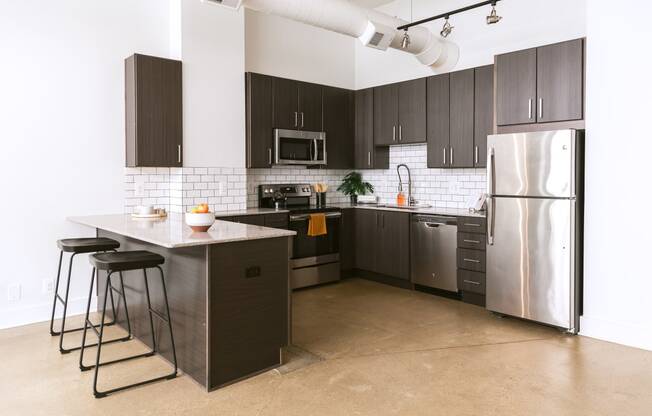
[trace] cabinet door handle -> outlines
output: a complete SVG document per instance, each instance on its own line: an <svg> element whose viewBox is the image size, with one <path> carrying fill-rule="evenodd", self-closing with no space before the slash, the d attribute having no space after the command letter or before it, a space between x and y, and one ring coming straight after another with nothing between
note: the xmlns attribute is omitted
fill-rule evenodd
<svg viewBox="0 0 652 416"><path fill-rule="evenodd" d="M479 227L481 226L481 224L471 223L464 223L464 226Z"/></svg>
<svg viewBox="0 0 652 416"><path fill-rule="evenodd" d="M528 119L532 119L532 101L534 100L530 99L528 101Z"/></svg>
<svg viewBox="0 0 652 416"><path fill-rule="evenodd" d="M445 146L442 150L443 150L443 165L446 165L447 163L447 154Z"/></svg>
<svg viewBox="0 0 652 416"><path fill-rule="evenodd" d="M402 125L399 125L399 142L402 141Z"/></svg>
<svg viewBox="0 0 652 416"><path fill-rule="evenodd" d="M294 114L294 127L298 127L298 112L295 111Z"/></svg>
<svg viewBox="0 0 652 416"><path fill-rule="evenodd" d="M452 146L450 148L450 165L453 166L454 164L454 150Z"/></svg>
<svg viewBox="0 0 652 416"><path fill-rule="evenodd" d="M392 140L395 141L396 141L396 126L393 126L392 133Z"/></svg>
<svg viewBox="0 0 652 416"><path fill-rule="evenodd" d="M478 165L479 163L479 149L477 145L475 147L475 164Z"/></svg>
<svg viewBox="0 0 652 416"><path fill-rule="evenodd" d="M371 166L371 153L369 150L368 155L368 166Z"/></svg>
<svg viewBox="0 0 652 416"><path fill-rule="evenodd" d="M543 100L540 96L538 106L538 117L540 121L543 117Z"/></svg>
<svg viewBox="0 0 652 416"><path fill-rule="evenodd" d="M480 285L482 283L473 281L467 280L463 280L464 283L476 285Z"/></svg>
<svg viewBox="0 0 652 416"><path fill-rule="evenodd" d="M304 112L301 112L301 128L305 127L304 126Z"/></svg>
<svg viewBox="0 0 652 416"><path fill-rule="evenodd" d="M464 239L463 241L467 243L478 244L480 244L480 241L476 240L472 240Z"/></svg>
<svg viewBox="0 0 652 416"><path fill-rule="evenodd" d="M272 149L270 148L268 148L268 164L272 165Z"/></svg>
<svg viewBox="0 0 652 416"><path fill-rule="evenodd" d="M464 258L463 261L473 263L480 263L480 260Z"/></svg>
<svg viewBox="0 0 652 416"><path fill-rule="evenodd" d="M178 163L181 163L181 145L178 145L178 149L177 147L178 152L176 153L178 153L177 158Z"/></svg>

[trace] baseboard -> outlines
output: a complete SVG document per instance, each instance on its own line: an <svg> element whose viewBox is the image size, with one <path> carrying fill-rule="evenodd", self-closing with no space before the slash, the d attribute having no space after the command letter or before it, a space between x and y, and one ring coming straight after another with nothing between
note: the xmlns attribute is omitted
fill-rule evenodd
<svg viewBox="0 0 652 416"><path fill-rule="evenodd" d="M599 318L586 316L582 316L580 322L580 335L629 346L652 351L652 328L619 322L610 321Z"/></svg>
<svg viewBox="0 0 652 416"><path fill-rule="evenodd" d="M3 311L0 318L0 329L4 329L42 322L51 320L52 302L47 303L16 308ZM68 306L67 316L79 315L85 313L87 302L86 296L74 299L69 299ZM60 318L62 315L63 307L60 303L57 307L57 313L55 318ZM91 310L95 311L95 299L91 305Z"/></svg>

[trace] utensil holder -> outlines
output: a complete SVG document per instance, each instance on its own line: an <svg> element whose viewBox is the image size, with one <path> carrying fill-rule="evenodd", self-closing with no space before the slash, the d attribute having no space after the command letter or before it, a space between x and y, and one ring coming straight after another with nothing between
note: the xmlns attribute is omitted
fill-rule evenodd
<svg viewBox="0 0 652 416"><path fill-rule="evenodd" d="M316 195L316 205L319 207L325 207L326 205L326 193L324 192L317 192Z"/></svg>

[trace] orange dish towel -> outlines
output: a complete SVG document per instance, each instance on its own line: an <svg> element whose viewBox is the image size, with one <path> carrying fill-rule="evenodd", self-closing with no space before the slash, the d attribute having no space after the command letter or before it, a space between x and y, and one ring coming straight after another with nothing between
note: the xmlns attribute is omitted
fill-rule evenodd
<svg viewBox="0 0 652 416"><path fill-rule="evenodd" d="M308 229L307 235L313 237L317 236L326 235L327 233L326 219L325 214L321 213L316 214L310 214Z"/></svg>

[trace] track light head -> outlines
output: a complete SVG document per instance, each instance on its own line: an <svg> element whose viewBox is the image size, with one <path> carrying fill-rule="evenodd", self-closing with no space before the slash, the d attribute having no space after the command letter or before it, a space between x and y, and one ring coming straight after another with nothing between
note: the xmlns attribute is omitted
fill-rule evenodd
<svg viewBox="0 0 652 416"><path fill-rule="evenodd" d="M486 17L486 21L487 25L495 24L499 22L502 18L502 17L497 15L496 8L495 9L496 2L492 3L492 10L489 16Z"/></svg>
<svg viewBox="0 0 652 416"><path fill-rule="evenodd" d="M405 29L401 44L401 48L403 49L407 49L409 46L411 41L407 29Z"/></svg>
<svg viewBox="0 0 652 416"><path fill-rule="evenodd" d="M454 28L455 27L451 25L448 17L444 18L446 19L442 29L440 33L441 36L445 38L449 36Z"/></svg>

